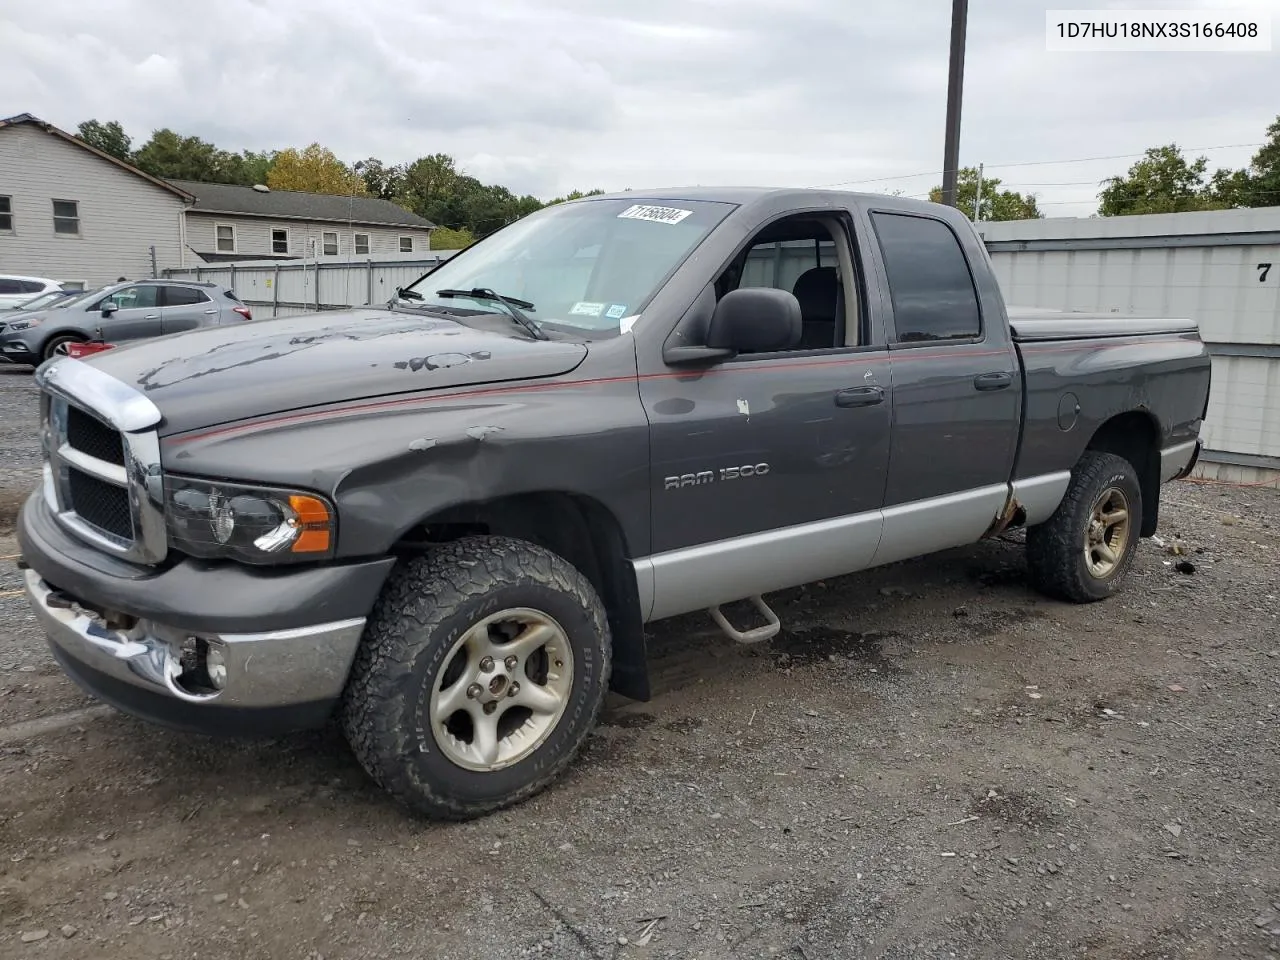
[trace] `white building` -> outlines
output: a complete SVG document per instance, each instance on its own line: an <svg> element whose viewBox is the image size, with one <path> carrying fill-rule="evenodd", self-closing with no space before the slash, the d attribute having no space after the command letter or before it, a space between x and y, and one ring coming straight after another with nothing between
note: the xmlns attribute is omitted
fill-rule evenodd
<svg viewBox="0 0 1280 960"><path fill-rule="evenodd" d="M412 258L429 252L432 223L386 200L157 179L30 114L0 120L0 273L44 277L73 284L96 286L127 278L159 277L168 272L201 265L251 260L342 261Z"/></svg>
<svg viewBox="0 0 1280 960"><path fill-rule="evenodd" d="M162 270L183 265L182 235L186 208L194 199L180 188L145 173L26 113L0 121L0 273L39 276L74 284L103 285L123 277L131 279L160 275Z"/></svg>
<svg viewBox="0 0 1280 960"><path fill-rule="evenodd" d="M365 260L429 252L432 223L387 200L268 190L264 188L172 180L172 184L195 198L186 215L185 247L205 264L241 260L317 260L326 261Z"/></svg>

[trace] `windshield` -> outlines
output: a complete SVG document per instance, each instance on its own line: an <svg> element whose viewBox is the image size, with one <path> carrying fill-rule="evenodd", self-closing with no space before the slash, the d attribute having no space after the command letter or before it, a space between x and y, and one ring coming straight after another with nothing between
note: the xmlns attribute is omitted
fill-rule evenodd
<svg viewBox="0 0 1280 960"><path fill-rule="evenodd" d="M107 287L94 287L78 293L76 295L58 302L53 305L56 308L66 308L87 305L104 291Z"/></svg>
<svg viewBox="0 0 1280 960"><path fill-rule="evenodd" d="M454 315L503 312L503 305L488 299L459 296L460 291L488 291L515 302L537 325L616 334L625 319L636 317L677 265L734 209L732 204L703 201L658 201L640 204L630 200L606 200L556 204L514 223L453 258L408 288L413 294L400 302Z"/></svg>
<svg viewBox="0 0 1280 960"><path fill-rule="evenodd" d="M17 309L26 311L38 309L66 296L63 292L53 291L38 295L35 297L20 304Z"/></svg>

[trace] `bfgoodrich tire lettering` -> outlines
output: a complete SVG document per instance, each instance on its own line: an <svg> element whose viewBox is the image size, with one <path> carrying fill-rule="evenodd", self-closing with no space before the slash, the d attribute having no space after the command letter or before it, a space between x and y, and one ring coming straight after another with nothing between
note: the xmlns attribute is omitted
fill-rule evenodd
<svg viewBox="0 0 1280 960"><path fill-rule="evenodd" d="M611 638L604 606L587 579L560 556L530 543L503 537L473 537L442 545L395 568L376 606L352 669L341 712L344 731L359 761L375 782L419 814L441 819L468 819L526 800L550 784L570 763L594 725L607 692L611 659ZM451 672L457 645L477 624L505 611L534 611L558 627L569 648L573 676L565 691L565 705L554 726L526 756L490 770L470 769L443 745L434 731L433 694Z"/></svg>
<svg viewBox="0 0 1280 960"><path fill-rule="evenodd" d="M1098 601L1116 594L1133 563L1137 548L1143 508L1141 490L1135 469L1126 459L1110 454L1089 451L1083 454L1074 471L1065 498L1047 522L1027 530L1027 559L1032 582L1042 593L1076 604Z"/></svg>

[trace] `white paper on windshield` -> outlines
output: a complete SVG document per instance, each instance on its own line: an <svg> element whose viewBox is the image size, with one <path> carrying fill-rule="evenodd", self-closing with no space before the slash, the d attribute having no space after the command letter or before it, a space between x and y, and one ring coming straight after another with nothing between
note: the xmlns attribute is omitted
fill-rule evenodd
<svg viewBox="0 0 1280 960"><path fill-rule="evenodd" d="M569 311L571 315L599 317L605 309L605 303L585 302L578 302L573 305Z"/></svg>
<svg viewBox="0 0 1280 960"><path fill-rule="evenodd" d="M619 218L633 219L670 224L676 224L692 214L692 210L662 206L644 205L633 205L618 215Z"/></svg>

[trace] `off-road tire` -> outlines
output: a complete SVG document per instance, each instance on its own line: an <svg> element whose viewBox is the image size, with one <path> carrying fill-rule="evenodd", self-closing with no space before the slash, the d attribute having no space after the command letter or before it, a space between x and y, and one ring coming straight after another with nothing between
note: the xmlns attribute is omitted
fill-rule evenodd
<svg viewBox="0 0 1280 960"><path fill-rule="evenodd" d="M555 780L572 761L596 722L608 689L612 645L606 610L589 581L565 559L537 545L507 537L476 536L440 545L424 555L404 561L393 570L374 608L353 665L339 713L344 733L361 765L375 782L414 812L432 819L467 820L525 801ZM489 614L519 606L547 613L560 624L569 643L574 663L572 686L564 713L540 747L511 766L488 772L471 771L450 761L432 735L428 708L432 687L447 655L462 633Z"/></svg>
<svg viewBox="0 0 1280 960"><path fill-rule="evenodd" d="M1142 512L1142 494L1136 469L1126 460L1113 454L1086 451L1075 466L1066 494L1054 514L1045 522L1028 529L1026 538L1027 558L1031 581L1039 591L1053 598L1074 603L1089 603L1105 599L1118 593L1133 563L1139 542ZM1113 487L1119 489L1128 502L1129 530L1122 554L1111 572L1102 579L1090 574L1085 558L1085 547L1095 504L1106 491Z"/></svg>
<svg viewBox="0 0 1280 960"><path fill-rule="evenodd" d="M84 338L71 334L58 334L49 339L41 349L41 361L47 361L59 355L57 348L64 344L85 342Z"/></svg>

